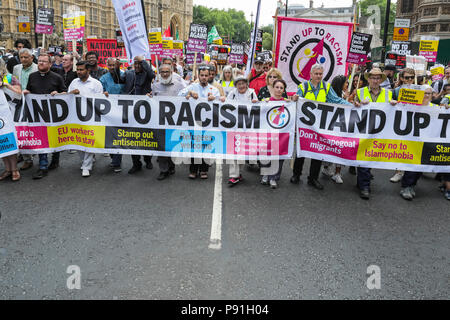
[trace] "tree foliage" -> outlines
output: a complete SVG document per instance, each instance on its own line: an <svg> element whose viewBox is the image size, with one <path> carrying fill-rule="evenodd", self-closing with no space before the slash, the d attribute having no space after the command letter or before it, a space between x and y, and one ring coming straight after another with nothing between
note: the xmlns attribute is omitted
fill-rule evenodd
<svg viewBox="0 0 450 320"><path fill-rule="evenodd" d="M231 37L232 41L238 43L247 42L249 39L251 31L250 23L246 20L244 12L233 9L223 10L208 8L204 6L199 6L195 5L193 9L193 23L204 24L208 26L208 31L215 25L220 36L223 37Z"/></svg>
<svg viewBox="0 0 450 320"><path fill-rule="evenodd" d="M368 11L368 7L374 5L380 7L380 37L382 40L384 33L384 29L386 13L387 0L363 0L358 3L360 12L362 17L368 18L374 14ZM389 17L389 23L388 34L393 34L393 26L396 16L396 4L391 1Z"/></svg>

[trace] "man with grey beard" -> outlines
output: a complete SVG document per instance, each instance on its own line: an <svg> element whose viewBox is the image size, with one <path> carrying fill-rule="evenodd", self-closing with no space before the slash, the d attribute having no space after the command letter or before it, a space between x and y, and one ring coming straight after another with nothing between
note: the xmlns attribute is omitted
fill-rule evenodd
<svg viewBox="0 0 450 320"><path fill-rule="evenodd" d="M186 88L187 84L182 78L178 76L174 76L173 67L167 64L162 64L159 69L159 79L153 86L153 91L152 89L153 96L159 97L160 96L171 96L176 97L182 89ZM175 173L175 165L172 160L168 157L163 157L159 156L158 161L160 170L160 174L157 179L159 180L163 180Z"/></svg>

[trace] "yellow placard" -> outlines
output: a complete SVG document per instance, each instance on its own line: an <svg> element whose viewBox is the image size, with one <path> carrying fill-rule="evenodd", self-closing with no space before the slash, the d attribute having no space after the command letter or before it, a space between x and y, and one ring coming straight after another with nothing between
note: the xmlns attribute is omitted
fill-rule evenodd
<svg viewBox="0 0 450 320"><path fill-rule="evenodd" d="M444 75L444 67L442 66L443 67L438 67L432 68L430 69L432 76L439 75Z"/></svg>
<svg viewBox="0 0 450 320"><path fill-rule="evenodd" d="M223 41L221 38L213 41L213 44L222 45L223 45Z"/></svg>
<svg viewBox="0 0 450 320"><path fill-rule="evenodd" d="M161 32L149 32L148 36L149 44L161 44L162 42L162 36Z"/></svg>
<svg viewBox="0 0 450 320"><path fill-rule="evenodd" d="M74 145L92 148L105 148L105 126L89 126L74 124L67 124L61 126L51 127L47 127L49 142L49 148L55 148L68 145Z"/></svg>
<svg viewBox="0 0 450 320"><path fill-rule="evenodd" d="M405 28L401 27L403 28L394 28L393 39L393 41L408 41L409 39L409 28Z"/></svg>
<svg viewBox="0 0 450 320"><path fill-rule="evenodd" d="M183 44L185 44L181 41L174 41L173 44L173 49L176 49L183 50Z"/></svg>
<svg viewBox="0 0 450 320"><path fill-rule="evenodd" d="M173 49L173 40L167 40L163 39L162 41L163 47L163 49Z"/></svg>
<svg viewBox="0 0 450 320"><path fill-rule="evenodd" d="M420 42L420 46L419 51L428 51L437 52L438 50L439 40L421 40Z"/></svg>
<svg viewBox="0 0 450 320"><path fill-rule="evenodd" d="M423 146L424 142L382 139L360 139L357 156L357 160L362 161L392 162L410 164L421 164Z"/></svg>
<svg viewBox="0 0 450 320"><path fill-rule="evenodd" d="M412 89L405 88L401 88L399 94L398 101L404 103L418 105L422 105L424 97L425 91Z"/></svg>
<svg viewBox="0 0 450 320"><path fill-rule="evenodd" d="M66 29L71 29L83 27L85 26L85 16L76 16L78 17L63 18L63 28Z"/></svg>
<svg viewBox="0 0 450 320"><path fill-rule="evenodd" d="M24 23L19 23L19 32L31 32L31 30L30 23L28 22L22 22Z"/></svg>

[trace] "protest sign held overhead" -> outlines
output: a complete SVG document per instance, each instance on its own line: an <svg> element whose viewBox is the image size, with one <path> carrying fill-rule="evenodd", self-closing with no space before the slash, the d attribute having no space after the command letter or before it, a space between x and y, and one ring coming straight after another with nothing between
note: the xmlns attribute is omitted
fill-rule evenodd
<svg viewBox="0 0 450 320"><path fill-rule="evenodd" d="M78 12L74 12L67 14L63 14L64 41L79 40L83 39L85 30L85 12L76 11Z"/></svg>
<svg viewBox="0 0 450 320"><path fill-rule="evenodd" d="M47 34L51 34L53 33L54 13L54 9L52 8L44 8L40 7L39 9L38 7L37 19L35 27L35 31L36 33Z"/></svg>
<svg viewBox="0 0 450 320"><path fill-rule="evenodd" d="M199 24L195 24L191 23L190 27L189 36L188 42L186 46L186 51L190 53L195 52L203 53L206 52L208 40L208 36L207 27L206 25Z"/></svg>
<svg viewBox="0 0 450 320"><path fill-rule="evenodd" d="M143 56L149 59L151 58L145 22L142 5L142 1L112 0L121 31L122 31L122 36L124 41L128 59L131 60L137 56Z"/></svg>
<svg viewBox="0 0 450 320"><path fill-rule="evenodd" d="M229 47L227 46L219 46L218 49L217 63L220 65L226 65L228 62Z"/></svg>
<svg viewBox="0 0 450 320"><path fill-rule="evenodd" d="M93 51L97 53L99 57L98 61L98 65L105 68L106 66L107 59L111 57L116 58L126 56L125 48L118 47L116 39L87 39L87 51Z"/></svg>
<svg viewBox="0 0 450 320"><path fill-rule="evenodd" d="M324 68L324 76L323 80L330 81L337 75L343 75L347 74L347 69L346 58L348 54L348 49L350 45L353 24L325 21L278 17L278 36L276 48L276 66L282 73L288 85L287 92L296 92L299 84L310 79L311 67L317 63L321 64Z"/></svg>
<svg viewBox="0 0 450 320"><path fill-rule="evenodd" d="M148 36L150 52L153 56L154 55L160 56L163 52L163 48L162 37L161 28L152 28L149 33Z"/></svg>
<svg viewBox="0 0 450 320"><path fill-rule="evenodd" d="M425 57L428 62L436 62L439 43L439 37L429 36L422 36L420 42L419 55Z"/></svg>
<svg viewBox="0 0 450 320"><path fill-rule="evenodd" d="M243 64L244 49L244 45L242 44L237 44L233 43L231 46L231 50L229 59L229 63L232 63Z"/></svg>
<svg viewBox="0 0 450 320"><path fill-rule="evenodd" d="M347 60L348 63L359 64L363 64L367 61L367 57L370 51L370 46L372 38L372 34L366 34L357 32L353 32Z"/></svg>
<svg viewBox="0 0 450 320"><path fill-rule="evenodd" d="M391 50L391 51L395 52L400 55L411 55L411 41L392 41Z"/></svg>
<svg viewBox="0 0 450 320"><path fill-rule="evenodd" d="M439 64L440 65L436 65L431 68L430 67L430 71L432 75L432 79L433 81L437 81L444 78L444 66Z"/></svg>

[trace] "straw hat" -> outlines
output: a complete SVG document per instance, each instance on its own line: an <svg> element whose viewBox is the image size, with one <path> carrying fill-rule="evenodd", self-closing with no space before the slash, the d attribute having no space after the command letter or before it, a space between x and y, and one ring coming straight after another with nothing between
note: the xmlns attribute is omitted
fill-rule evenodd
<svg viewBox="0 0 450 320"><path fill-rule="evenodd" d="M376 68L372 68L370 72L366 72L364 75L365 79L368 80L369 76L372 75L380 75L382 78L382 82L384 82L387 78L387 76L380 70L382 69Z"/></svg>

